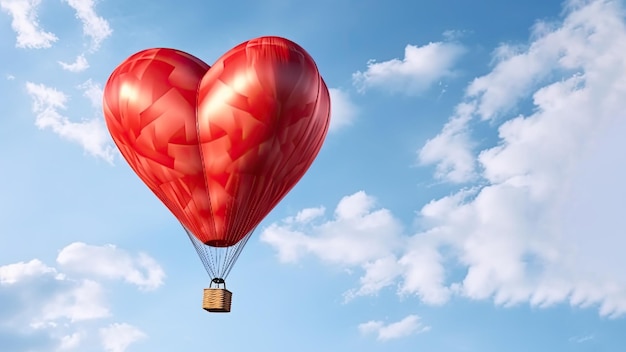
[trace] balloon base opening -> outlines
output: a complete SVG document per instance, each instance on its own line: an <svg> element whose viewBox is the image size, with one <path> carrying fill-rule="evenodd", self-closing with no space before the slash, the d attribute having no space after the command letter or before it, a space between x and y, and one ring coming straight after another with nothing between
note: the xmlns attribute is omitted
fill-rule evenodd
<svg viewBox="0 0 626 352"><path fill-rule="evenodd" d="M229 241L221 240L213 240L209 241L203 243L206 245L212 247L220 247L220 248L233 246L233 243Z"/></svg>
<svg viewBox="0 0 626 352"><path fill-rule="evenodd" d="M231 292L224 288L204 288L203 305L203 309L209 312L223 313L227 313L231 311L232 292Z"/></svg>

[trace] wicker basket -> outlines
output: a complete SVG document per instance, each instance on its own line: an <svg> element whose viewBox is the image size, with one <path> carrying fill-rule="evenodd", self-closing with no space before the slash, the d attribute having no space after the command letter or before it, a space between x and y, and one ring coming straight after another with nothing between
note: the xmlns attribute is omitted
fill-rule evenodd
<svg viewBox="0 0 626 352"><path fill-rule="evenodd" d="M231 292L224 288L204 288L203 304L203 308L209 312L230 312L231 308L232 292Z"/></svg>

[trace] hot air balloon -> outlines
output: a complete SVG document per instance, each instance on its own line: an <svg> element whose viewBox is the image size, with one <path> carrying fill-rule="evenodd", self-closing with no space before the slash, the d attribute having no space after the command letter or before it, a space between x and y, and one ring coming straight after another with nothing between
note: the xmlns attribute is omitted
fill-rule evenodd
<svg viewBox="0 0 626 352"><path fill-rule="evenodd" d="M193 244L211 279L209 288L204 291L203 308L212 312L230 312L232 293L226 289L225 280L255 228L305 174L318 154L328 130L330 118L330 99L328 90L311 56L297 44L281 37L260 37L240 44L219 58L212 67L192 55L175 49L159 48L143 50L129 57L114 70L104 88L103 107L106 124L115 143L132 169L179 221Z"/></svg>

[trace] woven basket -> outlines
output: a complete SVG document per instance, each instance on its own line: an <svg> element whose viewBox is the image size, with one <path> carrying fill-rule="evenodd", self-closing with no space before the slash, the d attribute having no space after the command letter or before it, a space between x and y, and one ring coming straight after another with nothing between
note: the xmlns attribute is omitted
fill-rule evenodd
<svg viewBox="0 0 626 352"><path fill-rule="evenodd" d="M230 312L231 308L232 293L224 288L204 288L203 304L203 308L209 312Z"/></svg>

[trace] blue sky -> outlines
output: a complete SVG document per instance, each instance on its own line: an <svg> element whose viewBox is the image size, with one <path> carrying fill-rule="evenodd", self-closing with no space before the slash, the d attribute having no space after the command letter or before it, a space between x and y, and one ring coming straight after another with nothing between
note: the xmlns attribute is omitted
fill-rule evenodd
<svg viewBox="0 0 626 352"><path fill-rule="evenodd" d="M223 351L621 351L626 344L625 208L626 149L626 4L619 1L433 1L429 2L381 1L182 1L0 0L0 113L0 345L3 351L191 351L211 349ZM120 158L105 128L101 110L102 87L112 70L133 52L153 47L171 47L189 52L210 64L236 44L261 35L279 35L298 42L313 56L332 93L332 127L321 153L305 177L259 226L226 282L234 294L231 314L209 314L201 309L202 290L209 280L183 229Z"/></svg>

